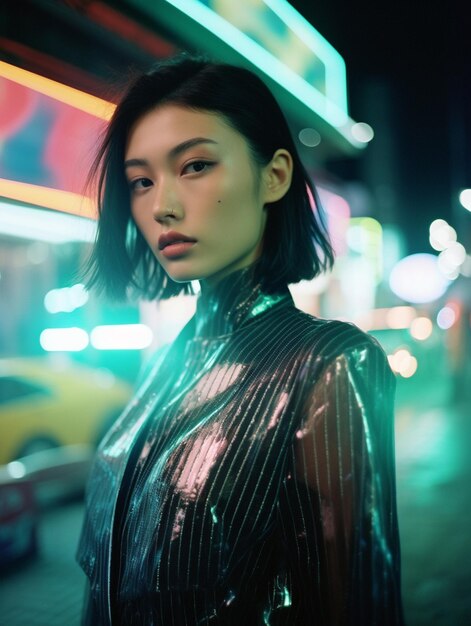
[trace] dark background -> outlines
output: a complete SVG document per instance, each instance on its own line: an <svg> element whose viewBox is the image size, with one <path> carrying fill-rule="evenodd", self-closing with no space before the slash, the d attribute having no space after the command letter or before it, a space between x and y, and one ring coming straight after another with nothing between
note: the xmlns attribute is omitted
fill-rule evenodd
<svg viewBox="0 0 471 626"><path fill-rule="evenodd" d="M462 208L458 200L459 190L471 186L471 23L470 10L456 1L416 0L403 1L291 0L292 4L345 58L351 118L369 123L375 131L375 138L359 158L338 157L322 164L329 177L337 177L341 187L345 182L363 186L363 198L359 205L359 214L369 214L385 224L397 224L405 239L405 253L432 252L428 239L428 228L432 220L443 217L458 231L458 240L471 250L471 213ZM119 81L127 69L148 67L153 58L170 55L179 45L153 41L152 48L133 45L129 38L99 25L95 11L102 3L91 0L8 0L0 3L0 52L11 62L63 82L73 76L73 85L106 98L112 94L102 92L104 85ZM104 4L152 29L147 19L122 0L110 0Z"/></svg>
<svg viewBox="0 0 471 626"><path fill-rule="evenodd" d="M428 226L433 219L446 218L458 231L458 238L469 250L471 223L471 214L461 207L458 200L459 190L471 186L471 70L471 21L469 9L457 2L417 1L402 2L330 0L324 3L311 0L291 0L291 4L336 48L346 61L351 118L371 123L377 135L361 159L330 162L327 167L344 178L366 180L373 191L374 214L379 220L396 221L403 229L410 252L432 252L428 242Z"/></svg>

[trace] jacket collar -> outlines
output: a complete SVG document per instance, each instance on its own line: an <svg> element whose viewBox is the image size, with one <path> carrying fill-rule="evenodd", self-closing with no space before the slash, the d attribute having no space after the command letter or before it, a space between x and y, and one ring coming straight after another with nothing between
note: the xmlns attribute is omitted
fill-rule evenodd
<svg viewBox="0 0 471 626"><path fill-rule="evenodd" d="M194 339L208 339L218 337L232 333L246 322L269 309L279 302L283 301L294 304L287 285L275 294L268 294L263 291L260 282L256 281L254 277L255 262L248 266L230 273L222 279L213 287L209 289L203 289L198 296L196 312L194 318L195 328Z"/></svg>

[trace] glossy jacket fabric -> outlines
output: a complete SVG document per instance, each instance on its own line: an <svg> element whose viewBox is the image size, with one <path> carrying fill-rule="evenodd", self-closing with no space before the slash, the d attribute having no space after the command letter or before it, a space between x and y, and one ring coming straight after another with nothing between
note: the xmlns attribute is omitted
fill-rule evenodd
<svg viewBox="0 0 471 626"><path fill-rule="evenodd" d="M269 296L253 281L251 266L228 275L211 291L199 294L196 313L172 344L160 350L129 405L102 442L96 456L87 491L85 520L77 557L90 581L84 624L118 624L150 626L242 625L246 626L369 625L402 625L399 543L396 511L393 422L394 377L378 342L349 323L318 319L296 309L288 289Z"/></svg>

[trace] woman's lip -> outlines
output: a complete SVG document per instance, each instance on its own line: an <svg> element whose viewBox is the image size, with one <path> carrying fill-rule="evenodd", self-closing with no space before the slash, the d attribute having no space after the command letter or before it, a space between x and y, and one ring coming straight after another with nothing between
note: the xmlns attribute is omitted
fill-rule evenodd
<svg viewBox="0 0 471 626"><path fill-rule="evenodd" d="M178 242L184 242L189 241L194 242L194 239L176 231L170 229L170 231L163 233L159 236L158 242L159 250L163 249L168 245Z"/></svg>
<svg viewBox="0 0 471 626"><path fill-rule="evenodd" d="M164 256L167 258L172 258L184 255L196 242L192 241L187 241L183 242L179 242L166 245L160 252Z"/></svg>

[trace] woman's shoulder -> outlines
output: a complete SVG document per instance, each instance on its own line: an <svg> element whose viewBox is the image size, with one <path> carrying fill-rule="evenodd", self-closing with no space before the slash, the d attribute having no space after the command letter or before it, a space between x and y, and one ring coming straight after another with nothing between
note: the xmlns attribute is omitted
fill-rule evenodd
<svg viewBox="0 0 471 626"><path fill-rule="evenodd" d="M341 320L320 318L295 308L293 314L296 319L296 329L303 341L303 346L307 353L330 360L342 355L354 354L360 352L369 352L378 353L385 358L384 350L375 337L362 330L352 322Z"/></svg>

